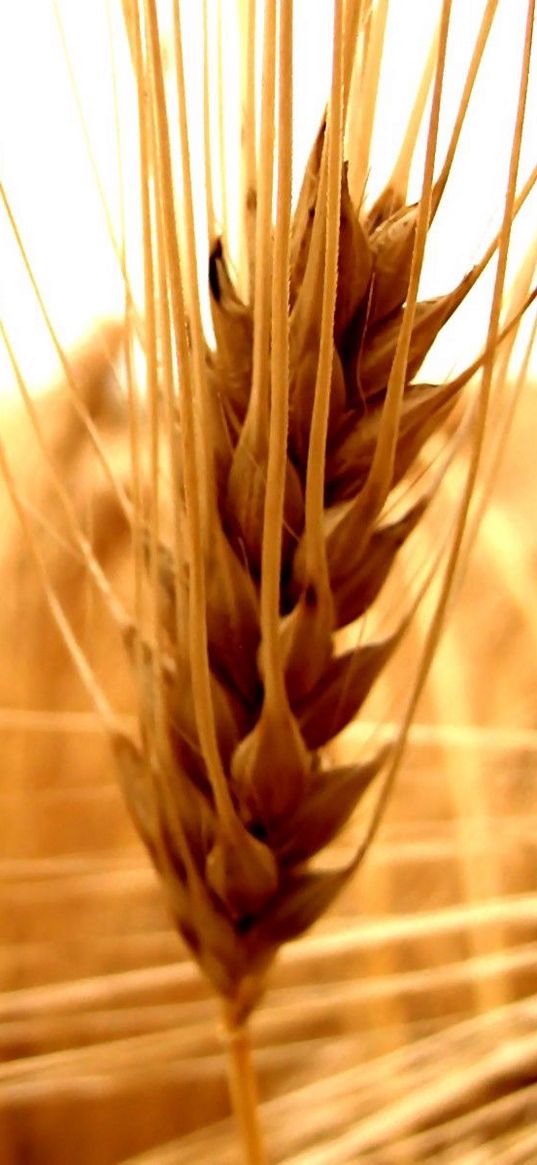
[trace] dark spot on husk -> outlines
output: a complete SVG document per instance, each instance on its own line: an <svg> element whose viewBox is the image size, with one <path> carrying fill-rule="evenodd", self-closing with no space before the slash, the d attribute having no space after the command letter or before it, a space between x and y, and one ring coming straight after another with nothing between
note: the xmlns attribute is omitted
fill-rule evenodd
<svg viewBox="0 0 537 1165"><path fill-rule="evenodd" d="M260 821L256 821L251 823L248 828L253 837L260 841L266 842L268 838L267 830L265 824Z"/></svg>
<svg viewBox="0 0 537 1165"><path fill-rule="evenodd" d="M318 599L317 588L313 582L309 582L304 591L304 603L306 608L312 610L316 608Z"/></svg>
<svg viewBox="0 0 537 1165"><path fill-rule="evenodd" d="M150 858L157 871L161 872L161 863L157 848L150 838L144 836L144 842Z"/></svg>
<svg viewBox="0 0 537 1165"><path fill-rule="evenodd" d="M187 875L185 866L183 860L177 852L172 851L170 854L170 858L174 873L178 880L184 885L187 883Z"/></svg>
<svg viewBox="0 0 537 1165"><path fill-rule="evenodd" d="M218 273L218 260L222 258L222 244L220 239L217 239L213 246L209 259L209 283L211 292L216 302L219 302L221 294Z"/></svg>
<svg viewBox="0 0 537 1165"><path fill-rule="evenodd" d="M201 949L201 944L198 936L190 924L183 922L178 922L178 929L181 936L189 948L195 953L199 953Z"/></svg>
<svg viewBox="0 0 537 1165"><path fill-rule="evenodd" d="M162 838L168 859L175 875L177 879L182 885L186 885L188 879L185 865L168 830L164 827Z"/></svg>
<svg viewBox="0 0 537 1165"><path fill-rule="evenodd" d="M256 920L252 915L246 915L235 921L235 929L239 935L246 935L252 928Z"/></svg>

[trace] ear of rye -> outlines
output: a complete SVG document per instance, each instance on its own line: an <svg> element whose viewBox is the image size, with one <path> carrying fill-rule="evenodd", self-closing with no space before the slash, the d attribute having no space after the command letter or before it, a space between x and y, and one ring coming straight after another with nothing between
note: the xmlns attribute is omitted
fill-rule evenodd
<svg viewBox="0 0 537 1165"><path fill-rule="evenodd" d="M372 206L366 183L388 5L334 2L332 82L325 115L311 149L295 209L291 202L293 147L293 4L266 0L264 18L260 128L254 189L255 109L243 111L242 205L248 209L237 272L226 233L210 238L206 289L199 280L190 156L193 128L188 120L180 5L174 5L174 100L165 85L164 51L156 2L123 4L137 91L142 179L147 419L131 394L132 487L127 497L110 481L131 524L137 599L134 623L121 624L140 695L138 741L124 736L49 589L45 590L51 611L108 730L126 802L163 882L175 922L203 971L243 1019L258 997L262 980L281 943L296 937L327 909L372 841L402 756L404 741L444 621L478 475L497 353L511 348L531 290L531 271L511 307L504 292L512 223L537 174L516 198L534 8L528 4L516 126L500 230L494 244L453 289L431 300L418 295L430 224L439 212L493 13L487 6L447 156L436 161L452 4L439 3L439 23L393 178ZM402 638L414 600L404 596L397 630L375 639L367 630L358 647L342 649L336 633L374 610L399 552L428 512L439 477L418 482L429 440L453 417L472 427L460 401L479 375L469 475L460 501L436 614L412 684L396 748L342 767L325 762L322 750L354 718ZM476 364L451 383L420 383L419 371L438 334L461 306L492 256L498 262L486 342L476 346ZM345 868L322 868L322 855L357 807L378 791L360 852ZM409 165L421 119L427 125L421 196L407 201ZM4 453L1 465L45 587L46 570ZM212 314L214 346L204 334L201 306L204 297ZM171 126L174 108L179 109L178 158L173 157ZM106 590L85 544L82 549L95 584ZM79 404L81 418L102 457L94 427ZM241 45L251 86L252 47ZM209 189L209 230L217 222ZM251 34L250 20L241 19L243 39Z"/></svg>

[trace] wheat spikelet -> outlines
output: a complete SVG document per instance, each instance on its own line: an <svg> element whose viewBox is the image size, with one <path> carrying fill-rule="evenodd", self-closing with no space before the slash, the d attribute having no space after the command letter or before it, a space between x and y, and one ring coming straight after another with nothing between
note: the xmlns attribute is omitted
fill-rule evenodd
<svg viewBox="0 0 537 1165"><path fill-rule="evenodd" d="M267 3L265 10L262 108L256 188L245 164L246 243L240 291L232 276L226 236L210 237L208 288L216 345L210 348L203 331L197 270L180 10L174 6L182 220L177 212L158 8L149 1L123 4L138 93L145 272L144 348L147 372L147 450L139 452L145 424L136 387L130 380L132 479L129 497L111 474L108 484L131 527L136 595L132 616L119 604L71 513L70 533L120 628L139 691L139 736L126 735L94 678L48 582L46 565L3 453L1 465L58 624L110 735L128 808L161 878L177 929L225 1005L237 1073L237 1107L252 1162L262 1158L249 1083L243 1025L263 988L267 970L282 944L300 935L325 912L361 862L374 835L400 762L405 738L442 625L474 491L497 352L511 343L530 296L531 269L501 318L510 229L525 192L516 195L534 7L529 3L519 105L501 230L481 259L450 293L423 301L417 295L428 231L441 203L472 85L467 86L444 167L434 176L451 4L441 4L423 180L419 201L408 205L404 163L371 209L362 202L372 107L382 48L383 4L367 15L359 3L334 4L332 88L326 114L311 152L296 210L291 214L292 114L292 3ZM428 511L440 474L408 490L426 442L459 413L461 397L477 371L483 374L474 417L474 447L437 608L395 745L346 766L328 764L322 751L353 719L405 633L418 599L408 602L394 631L343 650L336 634L371 611L402 547ZM484 351L464 374L442 384L416 381L430 347L497 253L499 260ZM374 794L362 839L345 865L324 868L316 863L365 797ZM474 58L476 71L495 5L488 4ZM85 418L96 449L106 464L90 418ZM417 97L418 112L428 90L424 83ZM350 141L348 161L343 150L346 124Z"/></svg>

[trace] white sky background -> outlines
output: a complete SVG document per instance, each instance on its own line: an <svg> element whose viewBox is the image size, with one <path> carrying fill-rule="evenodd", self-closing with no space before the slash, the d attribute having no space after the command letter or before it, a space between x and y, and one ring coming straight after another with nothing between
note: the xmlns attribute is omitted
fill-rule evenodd
<svg viewBox="0 0 537 1165"><path fill-rule="evenodd" d="M0 161L3 180L52 321L67 348L103 318L121 313L124 293L118 264L111 247L66 66L52 0L16 0L3 14L0 47ZM428 295L449 289L477 259L499 223L517 94L519 61L526 6L525 0L502 0L447 198L431 234L421 293ZM135 98L125 44L120 32L119 4L102 0L57 0L79 92L117 237L121 238L120 187L112 76L116 75L129 266L134 289L141 287L136 168ZM369 190L377 193L388 176L439 6L436 0L392 0L375 134ZM295 0L295 183L299 182L302 168L318 124L329 85L331 3L327 0ZM34 388L47 383L57 372L56 360L3 211L0 206L0 276L1 314L26 378ZM482 0L455 0L438 156L442 158L484 4ZM201 158L201 0L182 0L193 156ZM484 324L489 300L485 291L473 294L464 312L465 322L449 329L437 352L437 374L443 377L470 360L476 351L475 328ZM239 71L234 31L238 0L221 0L226 37L225 84L229 114L230 156L235 139ZM532 81L522 163L522 179L537 159L537 86ZM537 219L534 199L515 231L513 261L516 265ZM0 388L13 388L13 373L0 343ZM410 196L418 193L423 153L418 151ZM195 200L203 233L203 189ZM209 0L211 16L217 16L218 0Z"/></svg>

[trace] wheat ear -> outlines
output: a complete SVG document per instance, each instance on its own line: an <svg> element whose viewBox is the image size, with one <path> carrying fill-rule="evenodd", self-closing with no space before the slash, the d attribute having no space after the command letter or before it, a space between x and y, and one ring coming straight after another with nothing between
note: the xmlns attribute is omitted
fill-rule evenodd
<svg viewBox="0 0 537 1165"><path fill-rule="evenodd" d="M174 106L178 111L178 159L174 157L157 0L122 0L138 103L144 267L144 311L137 313L127 280L127 354L143 317L147 417L130 373L132 485L129 499L110 472L95 426L78 398L69 365L46 315L76 406L132 532L135 591L135 618L127 618L74 526L68 498L62 494L74 541L121 631L139 689L139 737L127 736L102 693L48 584L45 566L1 444L0 465L26 534L52 613L109 734L129 811L162 881L176 928L222 1001L229 1052L231 1091L248 1165L265 1162L246 1024L281 944L296 938L321 917L364 858L380 823L449 604L479 473L497 354L506 350L532 297L528 272L509 303L504 283L513 221L537 178L537 168L516 197L535 5L528 2L516 124L500 231L477 264L446 294L422 301L419 288L429 229L440 208L497 6L487 2L448 148L439 167L438 139L451 17L451 0L441 0L438 24L391 180L372 206L368 202L367 179L389 3L333 0L331 89L293 211L293 2L276 0L242 6L241 204L243 216L237 278L232 274L226 210L218 227L210 151L212 110L208 44L204 64L208 288L215 343L205 335L197 253L181 8L173 2ZM459 500L436 609L394 744L342 767L327 762L326 746L352 721L396 649L419 598L407 599L396 628L343 649L337 633L373 610L400 549L427 513L442 474L417 476L430 440L449 422L473 440L467 477ZM462 304L493 258L498 262L483 354L459 377L439 383L420 383L419 371L439 332ZM359 848L344 867L317 863L361 802L370 807ZM417 136L428 106L425 159L419 199L408 202L409 173ZM259 140L256 144L255 68L262 74ZM256 63L253 31L263 18L262 64ZM478 380L467 410L462 398Z"/></svg>

